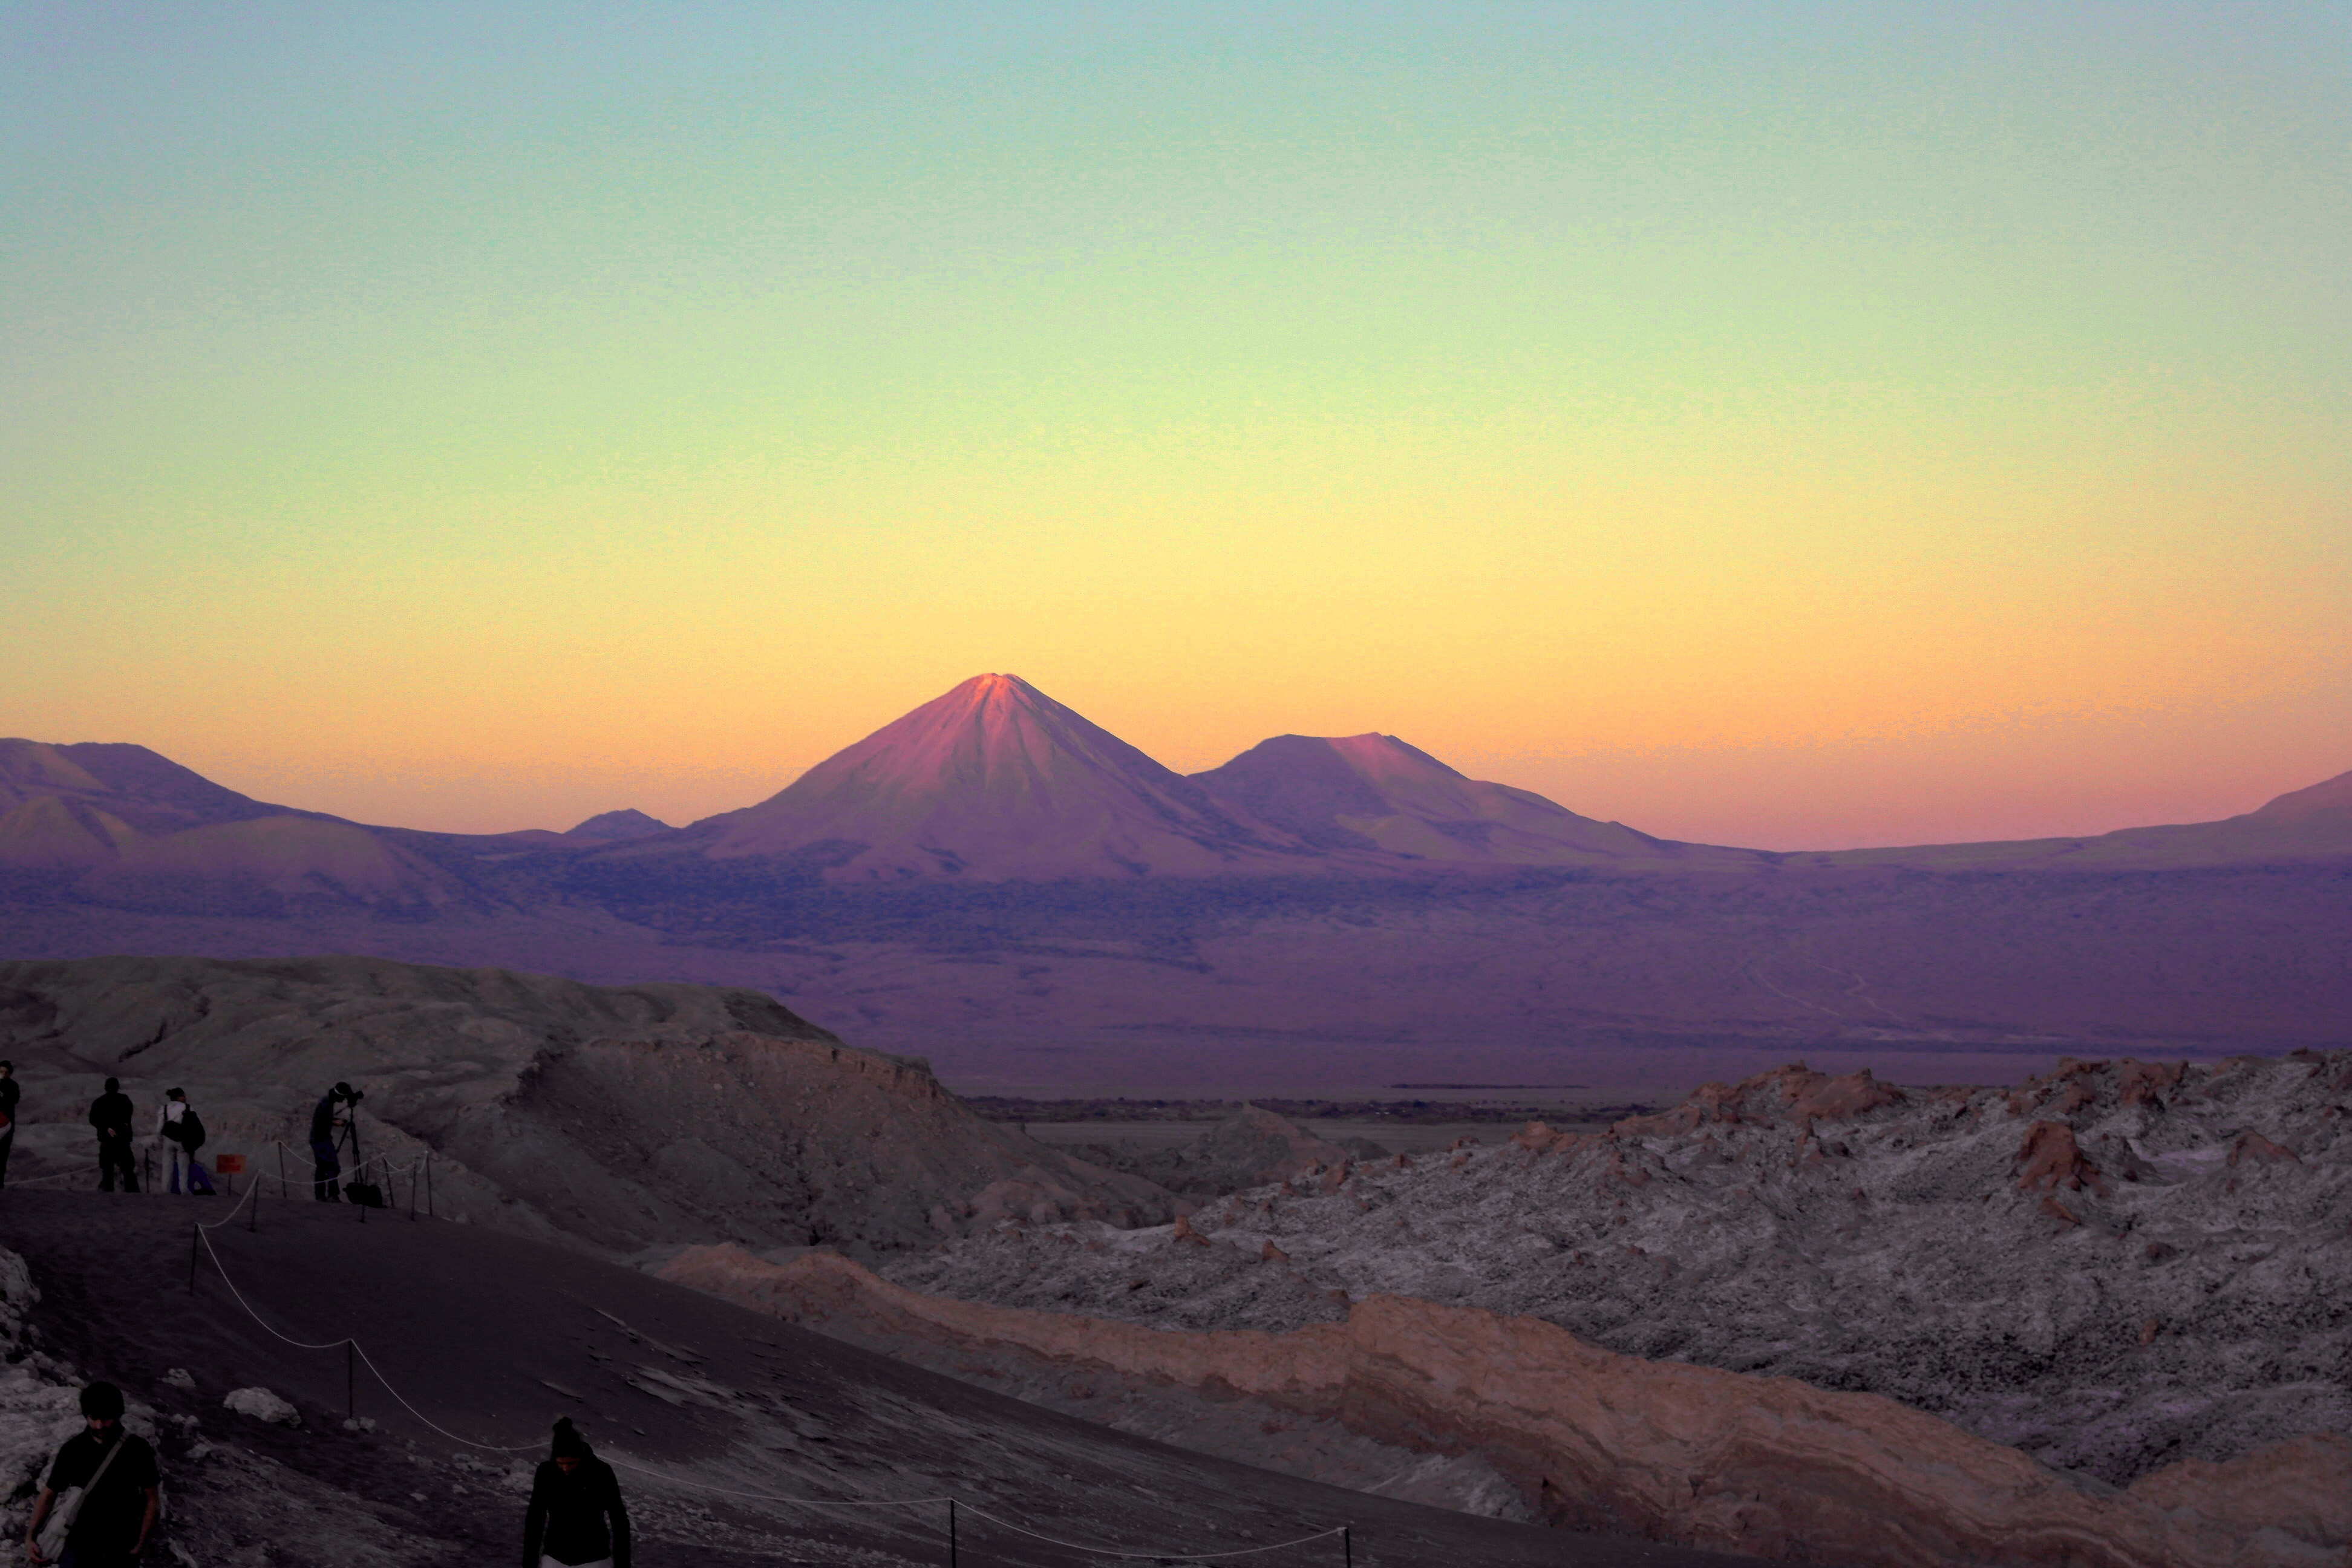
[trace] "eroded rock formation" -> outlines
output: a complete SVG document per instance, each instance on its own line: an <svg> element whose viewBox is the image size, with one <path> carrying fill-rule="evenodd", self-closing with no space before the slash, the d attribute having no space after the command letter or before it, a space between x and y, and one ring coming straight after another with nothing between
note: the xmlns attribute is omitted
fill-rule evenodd
<svg viewBox="0 0 2352 1568"><path fill-rule="evenodd" d="M992 1365L1208 1391L1249 1401L1271 1419L1307 1417L1412 1452L1477 1456L1514 1488L1529 1511L1558 1525L1612 1531L1764 1557L1906 1567L1993 1562L2102 1568L2253 1568L2253 1564L2340 1564L2352 1540L2352 1441L2308 1436L2224 1464L2158 1471L2120 1493L2060 1475L2021 1453L1882 1397L1611 1353L1543 1321L1381 1295L1356 1303L1346 1321L1289 1331L1163 1331L1118 1321L939 1299L893 1285L840 1257L813 1253L780 1268L728 1247L681 1253L663 1276L879 1349L961 1358L967 1376Z"/></svg>
<svg viewBox="0 0 2352 1568"><path fill-rule="evenodd" d="M1171 1148L1089 1145L1083 1152L1093 1163L1142 1177L1170 1190L1194 1198L1214 1197L1288 1179L1312 1169L1319 1172L1340 1164L1362 1151L1334 1144L1256 1105L1246 1105L1186 1143Z"/></svg>
<svg viewBox="0 0 2352 1568"><path fill-rule="evenodd" d="M2187 1457L2222 1462L2285 1438L2352 1427L2352 1051L2194 1066L2080 1062L2015 1089L1918 1089L1791 1068L1699 1090L1674 1110L1581 1136L1532 1126L1496 1147L1469 1147L1412 1165L1339 1163L1201 1208L1191 1225L1211 1246L1171 1246L1165 1230L1120 1235L1080 1227L1011 1227L883 1265L892 1280L938 1294L1192 1329L1290 1329L1339 1318L1345 1300L1384 1292L1547 1320L1611 1350L1881 1394L2064 1468L2120 1486Z"/></svg>

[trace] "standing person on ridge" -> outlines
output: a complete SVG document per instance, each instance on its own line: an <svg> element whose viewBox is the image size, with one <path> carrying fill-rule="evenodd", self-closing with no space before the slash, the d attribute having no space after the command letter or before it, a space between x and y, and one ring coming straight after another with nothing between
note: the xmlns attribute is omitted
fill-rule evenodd
<svg viewBox="0 0 2352 1568"><path fill-rule="evenodd" d="M7 1165L13 1144L16 1110L21 1094L21 1086L14 1079L12 1061L0 1059L0 1188L5 1188Z"/></svg>
<svg viewBox="0 0 2352 1568"><path fill-rule="evenodd" d="M136 1194L141 1190L132 1154L133 1106L130 1098L120 1091L119 1079L107 1077L104 1092L92 1102L87 1118L98 1135L101 1192L112 1192L119 1173L126 1193Z"/></svg>
<svg viewBox="0 0 2352 1568"><path fill-rule="evenodd" d="M165 1100L159 1109L154 1131L166 1155L169 1171L166 1192L173 1194L194 1195L195 1186L188 1169L193 1165L193 1153L185 1142L184 1129L190 1125L193 1114L187 1103L184 1090L176 1087L167 1090Z"/></svg>
<svg viewBox="0 0 2352 1568"><path fill-rule="evenodd" d="M525 1520L523 1568L631 1568L631 1542L629 1522L614 1472L608 1465L594 1457L593 1449L567 1416L555 1422L550 1458L538 1466Z"/></svg>
<svg viewBox="0 0 2352 1568"><path fill-rule="evenodd" d="M347 1083L340 1081L315 1104L308 1137L314 1160L314 1198L320 1201L341 1202L339 1181L341 1171L337 1144L338 1129L347 1124L348 1111L339 1114L339 1107L354 1106L362 1096Z"/></svg>
<svg viewBox="0 0 2352 1568"><path fill-rule="evenodd" d="M79 1402L87 1430L68 1439L58 1452L34 1505L27 1528L26 1556L32 1564L48 1563L37 1546L41 1531L63 1491L84 1488L58 1562L65 1568L134 1568L160 1514L160 1475L153 1449L146 1440L122 1429L123 1398L116 1385L100 1381L84 1387Z"/></svg>

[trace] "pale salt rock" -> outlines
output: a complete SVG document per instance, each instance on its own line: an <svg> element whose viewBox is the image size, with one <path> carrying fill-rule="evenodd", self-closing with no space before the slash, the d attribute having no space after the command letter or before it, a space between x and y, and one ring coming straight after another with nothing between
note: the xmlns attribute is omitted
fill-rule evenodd
<svg viewBox="0 0 2352 1568"><path fill-rule="evenodd" d="M293 1405L266 1388L257 1386L235 1390L226 1396L223 1403L225 1408L267 1422L289 1426L299 1426L299 1414Z"/></svg>

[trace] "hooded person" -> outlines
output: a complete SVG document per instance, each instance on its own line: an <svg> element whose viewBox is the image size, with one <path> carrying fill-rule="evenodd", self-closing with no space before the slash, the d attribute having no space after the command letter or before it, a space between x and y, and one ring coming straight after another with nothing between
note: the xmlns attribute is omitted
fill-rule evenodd
<svg viewBox="0 0 2352 1568"><path fill-rule="evenodd" d="M631 1568L631 1540L627 1516L612 1467L600 1460L569 1418L560 1418L554 1425L550 1458L538 1466L524 1521L524 1568Z"/></svg>

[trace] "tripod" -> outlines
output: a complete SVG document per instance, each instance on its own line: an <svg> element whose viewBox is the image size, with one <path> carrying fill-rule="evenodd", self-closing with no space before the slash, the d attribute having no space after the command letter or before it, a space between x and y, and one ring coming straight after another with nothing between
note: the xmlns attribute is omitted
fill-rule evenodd
<svg viewBox="0 0 2352 1568"><path fill-rule="evenodd" d="M358 1201L352 1197L352 1188L362 1182L363 1174L356 1121L356 1108L354 1104L346 1104L343 1115L340 1121L336 1145L339 1155L347 1150L350 1158L342 1182L344 1196L347 1201Z"/></svg>

